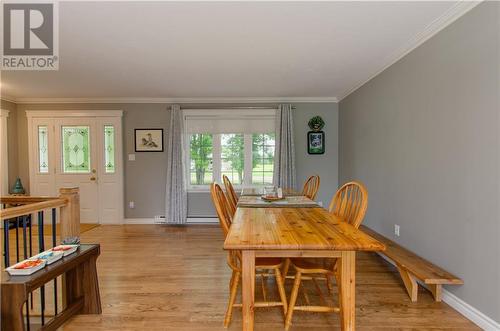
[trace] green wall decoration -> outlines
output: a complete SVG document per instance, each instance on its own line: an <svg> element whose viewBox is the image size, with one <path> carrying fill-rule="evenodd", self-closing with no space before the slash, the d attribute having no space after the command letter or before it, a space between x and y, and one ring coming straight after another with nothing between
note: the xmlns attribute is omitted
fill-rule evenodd
<svg viewBox="0 0 500 331"><path fill-rule="evenodd" d="M319 116L315 116L309 120L308 125L311 130L315 132L318 132L322 130L325 124L324 120Z"/></svg>
<svg viewBox="0 0 500 331"><path fill-rule="evenodd" d="M307 134L307 140L308 144L307 146L308 150L308 154L324 154L325 150L325 134L322 130L325 125L324 120L319 116L315 116L309 120L308 125L311 130Z"/></svg>

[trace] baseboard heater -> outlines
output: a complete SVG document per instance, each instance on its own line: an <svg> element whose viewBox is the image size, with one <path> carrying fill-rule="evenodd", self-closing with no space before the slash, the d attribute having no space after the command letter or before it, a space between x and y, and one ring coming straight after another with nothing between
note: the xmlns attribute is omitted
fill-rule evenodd
<svg viewBox="0 0 500 331"><path fill-rule="evenodd" d="M187 220L187 224L197 224L218 223L218 220L216 216L188 216ZM157 215L155 216L154 217L154 224L168 224L164 215Z"/></svg>

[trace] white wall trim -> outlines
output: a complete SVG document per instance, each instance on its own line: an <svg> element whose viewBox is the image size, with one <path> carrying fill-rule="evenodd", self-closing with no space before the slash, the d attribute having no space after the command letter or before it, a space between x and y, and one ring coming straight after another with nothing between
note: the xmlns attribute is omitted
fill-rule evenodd
<svg viewBox="0 0 500 331"><path fill-rule="evenodd" d="M191 103L195 104L200 103L264 103L301 102L320 103L324 102L333 103L338 103L338 98L331 96L326 97L198 97L178 98L174 97L170 98L154 97L150 98L132 97L100 98L32 98L28 97L24 98L19 98L8 100L11 102L22 104L43 104L76 103L82 103L86 104L91 103L101 104L106 103Z"/></svg>
<svg viewBox="0 0 500 331"><path fill-rule="evenodd" d="M16 103L16 98L14 98L14 97L3 94L2 94L0 98L1 100L13 103Z"/></svg>
<svg viewBox="0 0 500 331"><path fill-rule="evenodd" d="M187 224L217 224L219 220L215 217L188 217L187 220ZM154 218L125 218L123 223L127 225L136 224L156 224Z"/></svg>
<svg viewBox="0 0 500 331"><path fill-rule="evenodd" d="M471 321L484 330L489 331L500 331L500 324L474 307L464 301L444 288L442 290L442 300L458 312ZM396 267L395 263L390 259L386 256L380 253L377 253L379 256L395 267ZM416 280L420 285L427 288L426 284L422 283L420 280Z"/></svg>
<svg viewBox="0 0 500 331"><path fill-rule="evenodd" d="M123 224L127 225L136 224L155 224L154 219L155 218L125 218L123 222Z"/></svg>
<svg viewBox="0 0 500 331"><path fill-rule="evenodd" d="M0 195L7 195L9 192L9 188L8 157L8 123L9 110L4 109L0 109L0 152L1 156L0 165L0 175L2 179L2 182L0 186Z"/></svg>
<svg viewBox="0 0 500 331"><path fill-rule="evenodd" d="M365 80L359 82L354 86L338 96L337 98L339 102L360 88L367 83L415 49L449 25L468 12L479 4L485 0L477 0L473 1L463 0L459 0L457 3L432 22L422 31L418 33L412 38L402 47L395 52L389 59L390 59L385 65L378 70L374 72Z"/></svg>
<svg viewBox="0 0 500 331"><path fill-rule="evenodd" d="M26 110L26 118L47 118L70 117L123 117L123 110L56 110L52 111L42 110Z"/></svg>

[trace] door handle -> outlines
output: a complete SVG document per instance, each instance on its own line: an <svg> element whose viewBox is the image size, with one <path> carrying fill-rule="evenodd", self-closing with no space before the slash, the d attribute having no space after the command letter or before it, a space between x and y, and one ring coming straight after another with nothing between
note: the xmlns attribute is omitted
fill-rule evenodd
<svg viewBox="0 0 500 331"><path fill-rule="evenodd" d="M96 169L92 169L92 176L90 177L90 181L96 181L97 179L95 175L96 173Z"/></svg>

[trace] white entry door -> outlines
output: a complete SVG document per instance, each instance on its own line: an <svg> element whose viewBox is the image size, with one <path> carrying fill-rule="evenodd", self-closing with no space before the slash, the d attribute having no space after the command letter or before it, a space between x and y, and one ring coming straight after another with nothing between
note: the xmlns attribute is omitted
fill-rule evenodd
<svg viewBox="0 0 500 331"><path fill-rule="evenodd" d="M79 187L80 191L80 199L81 223L99 223L99 192L97 178L98 167L97 152L97 137L98 133L96 127L95 118L64 118L55 120L55 178L55 187Z"/></svg>
<svg viewBox="0 0 500 331"><path fill-rule="evenodd" d="M123 218L123 179L121 141L121 117L115 116L83 116L79 114L50 118L42 117L43 113L34 111L28 113L31 134L30 153L30 181L31 195L57 195L60 187L80 187L80 206L82 223L120 223Z"/></svg>

